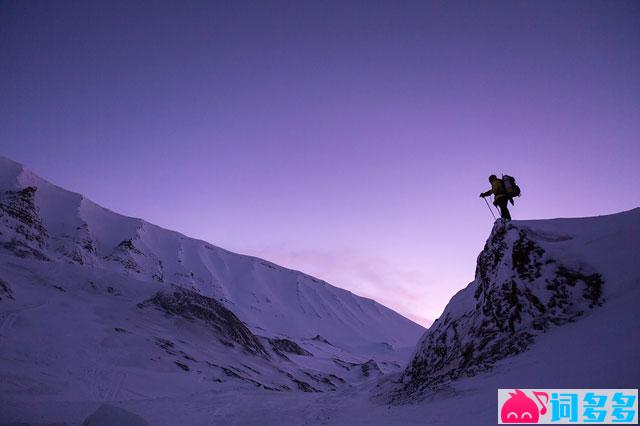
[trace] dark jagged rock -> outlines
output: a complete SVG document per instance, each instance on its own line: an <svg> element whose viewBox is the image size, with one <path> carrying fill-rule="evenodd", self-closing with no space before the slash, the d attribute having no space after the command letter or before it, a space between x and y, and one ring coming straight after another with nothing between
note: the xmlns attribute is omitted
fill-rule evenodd
<svg viewBox="0 0 640 426"><path fill-rule="evenodd" d="M12 238L10 241L0 242L0 246L10 252L19 257L23 258L32 257L38 260L45 261L50 261L50 258L41 251L29 245L22 241L15 238Z"/></svg>
<svg viewBox="0 0 640 426"><path fill-rule="evenodd" d="M107 286L106 289L107 293L114 296L120 296L123 294L119 291L121 290L115 289L115 288L111 286Z"/></svg>
<svg viewBox="0 0 640 426"><path fill-rule="evenodd" d="M209 361L205 361L208 366L220 369L226 376L243 381L250 383L258 387L268 390L281 392L281 390L272 387L253 379L244 376L243 374L248 374L248 373L236 367L232 366L226 367L218 365ZM243 364L243 366L251 371L256 374L262 374L254 369ZM292 390L287 386L283 384L283 389L288 390ZM223 382L218 379L214 379L214 381Z"/></svg>
<svg viewBox="0 0 640 426"><path fill-rule="evenodd" d="M134 239L130 238L124 240L119 243L110 255L106 256L107 260L113 261L121 264L125 269L139 274L143 273L144 268L141 265L146 257L147 257L143 251L136 246ZM158 264L158 269L153 278L160 282L160 278L164 280L162 264Z"/></svg>
<svg viewBox="0 0 640 426"><path fill-rule="evenodd" d="M6 299L15 300L14 296L13 298L13 293L8 283L2 279L0 279L0 301L2 301L4 297Z"/></svg>
<svg viewBox="0 0 640 426"><path fill-rule="evenodd" d="M378 375L382 375L382 372L376 362L372 359L362 364L361 365L361 371L363 375L363 376L368 377L373 373L377 373Z"/></svg>
<svg viewBox="0 0 640 426"><path fill-rule="evenodd" d="M304 392L321 392L321 391L314 387L309 384L309 383L293 378L292 381L297 385L298 389Z"/></svg>
<svg viewBox="0 0 640 426"><path fill-rule="evenodd" d="M59 235L56 242L57 245L55 250L75 263L81 264L82 265L88 262L97 255L97 247L91 236L87 223L83 223L82 225L76 227L73 235Z"/></svg>
<svg viewBox="0 0 640 426"><path fill-rule="evenodd" d="M338 366L348 371L350 371L355 367L359 365L360 364L345 361L338 358L332 358L332 361Z"/></svg>
<svg viewBox="0 0 640 426"><path fill-rule="evenodd" d="M337 377L332 375L330 376L326 376L314 374L311 373L306 371L303 371L303 375L304 374L312 380L320 385L328 386L329 390L333 391L337 389L337 385L333 383L330 378L331 376L335 377Z"/></svg>
<svg viewBox="0 0 640 426"><path fill-rule="evenodd" d="M142 255L142 251L137 248L134 243L132 239L127 239L122 241L118 244L117 249L119 249L137 254Z"/></svg>
<svg viewBox="0 0 640 426"><path fill-rule="evenodd" d="M175 344L171 341L167 339L160 338L156 338L155 340L155 344L161 348L167 353L171 355L176 355L175 346Z"/></svg>
<svg viewBox="0 0 640 426"><path fill-rule="evenodd" d="M0 221L4 222L6 229L12 231L11 235L3 235L0 239L0 246L20 257L31 257L46 261L50 259L43 253L48 235L40 217L35 202L36 187L31 186L17 191L5 191L0 194Z"/></svg>
<svg viewBox="0 0 640 426"><path fill-rule="evenodd" d="M371 359L364 363L355 363L342 360L338 358L333 358L332 361L338 366L348 371L353 371L351 370L359 371L365 377L369 377L373 372L379 375L383 374L381 370L375 360Z"/></svg>
<svg viewBox="0 0 640 426"><path fill-rule="evenodd" d="M540 277L542 264L540 261L545 252L544 250L533 241L528 238L524 230L519 230L519 237L513 245L512 254L512 261L513 269L517 272L520 279L531 282Z"/></svg>
<svg viewBox="0 0 640 426"><path fill-rule="evenodd" d="M245 368L258 375L259 375L263 374L259 371L245 364L241 363L241 365Z"/></svg>
<svg viewBox="0 0 640 426"><path fill-rule="evenodd" d="M575 286L581 282L585 284L582 292L583 297L591 301L590 306L592 308L597 305L602 305L602 287L604 283L601 275L597 273L585 274L578 271L572 270L564 266L559 266L556 272L556 277L547 284L547 289L554 291L554 297L550 302L555 307L562 307L569 304L568 297L568 289Z"/></svg>
<svg viewBox="0 0 640 426"><path fill-rule="evenodd" d="M165 282L164 270L164 266L162 261L158 259L158 268L157 272L152 275L152 279L153 279L158 282L163 283Z"/></svg>
<svg viewBox="0 0 640 426"><path fill-rule="evenodd" d="M526 350L534 340L536 335L552 327L574 321L589 310L603 303L602 295L603 279L599 273L580 269L566 265L550 257L536 241L538 235L524 228L498 222L478 259L475 280L467 289L461 291L451 300L442 317L437 319L418 344L418 350L402 376L403 387L399 394L405 395L436 387L462 376L469 376L490 368L498 361ZM563 241L566 237L554 239L546 234L541 241Z"/></svg>
<svg viewBox="0 0 640 426"><path fill-rule="evenodd" d="M39 230L39 235L34 235L33 238L36 239L47 235L45 231L38 213L37 207L35 205L35 194L38 188L30 186L18 191L5 191L0 198L0 209L10 217L14 218L28 228ZM30 237L27 233L24 237Z"/></svg>
<svg viewBox="0 0 640 426"><path fill-rule="evenodd" d="M13 231L13 235L8 235L4 238L0 238L0 246L20 257L30 257L46 261L51 259L44 254L44 250L52 250L66 257L75 263L84 264L91 256L95 256L97 250L95 242L92 240L86 223L76 227L73 235L61 234L52 239L44 226L35 202L37 187L32 186L16 191L5 191L0 194L0 221L4 222L7 228Z"/></svg>
<svg viewBox="0 0 640 426"><path fill-rule="evenodd" d="M348 383L342 378L334 374L330 374L329 377L332 378L337 381L343 384L344 384Z"/></svg>
<svg viewBox="0 0 640 426"><path fill-rule="evenodd" d="M319 334L317 335L310 340L312 340L320 342L333 346L329 341L320 335Z"/></svg>
<svg viewBox="0 0 640 426"><path fill-rule="evenodd" d="M270 344L276 353L285 352L305 356L313 356L312 354L301 347L295 342L285 338L281 338L279 339L269 339Z"/></svg>
<svg viewBox="0 0 640 426"><path fill-rule="evenodd" d="M174 361L174 365L175 364L183 370L186 371L190 371L190 370L189 366L178 361Z"/></svg>
<svg viewBox="0 0 640 426"><path fill-rule="evenodd" d="M138 305L139 307L154 306L169 314L179 316L192 321L199 320L213 327L222 338L235 342L248 352L268 358L268 353L258 339L235 314L214 299L199 294L193 291L174 287L172 292L163 291L156 293L154 297Z"/></svg>

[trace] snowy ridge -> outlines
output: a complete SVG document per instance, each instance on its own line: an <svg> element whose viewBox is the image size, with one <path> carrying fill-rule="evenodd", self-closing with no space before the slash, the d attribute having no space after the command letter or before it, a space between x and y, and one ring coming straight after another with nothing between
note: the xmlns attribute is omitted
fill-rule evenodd
<svg viewBox="0 0 640 426"><path fill-rule="evenodd" d="M12 232L4 232L0 237L5 248L15 247L14 252L33 257L74 263L111 271L123 272L139 280L175 285L194 290L203 295L220 300L254 330L266 334L305 338L319 334L338 344L359 346L371 343L388 343L395 347L412 346L422 331L421 327L372 300L361 297L300 272L287 269L258 258L243 256L156 226L139 219L122 216L101 207L81 196L48 183L19 164L0 156L0 189L7 204L26 211L29 226L14 217L5 220L5 227L13 220Z"/></svg>
<svg viewBox="0 0 640 426"><path fill-rule="evenodd" d="M497 221L485 246L478 258L475 280L452 298L441 317L434 323L421 339L411 360L402 377L400 397L427 390L433 390L462 377L474 376L497 365L502 361L527 350L536 342L537 337L565 324L579 321L605 305L638 296L635 290L640 283L640 273L638 269L640 240L640 208L628 212L602 217L578 219L562 219L543 221L516 221L505 224Z"/></svg>
<svg viewBox="0 0 640 426"><path fill-rule="evenodd" d="M386 373L400 371L423 328L370 299L362 298L312 277L254 257L243 256L133 218L123 216L103 208L81 196L51 184L10 160L0 158L0 361L0 419L21 418L27 411L22 404L55 404L59 400L96 402L153 400L209 392L265 392L324 393L349 389L374 381Z"/></svg>

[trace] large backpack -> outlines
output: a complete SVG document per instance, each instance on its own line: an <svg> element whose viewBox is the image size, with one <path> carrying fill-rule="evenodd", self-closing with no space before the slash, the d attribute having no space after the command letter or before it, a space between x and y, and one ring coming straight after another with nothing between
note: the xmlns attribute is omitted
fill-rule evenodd
<svg viewBox="0 0 640 426"><path fill-rule="evenodd" d="M516 181L514 177L507 175L502 175L502 184L504 191L510 199L511 198L521 195L521 191L519 187L516 183Z"/></svg>

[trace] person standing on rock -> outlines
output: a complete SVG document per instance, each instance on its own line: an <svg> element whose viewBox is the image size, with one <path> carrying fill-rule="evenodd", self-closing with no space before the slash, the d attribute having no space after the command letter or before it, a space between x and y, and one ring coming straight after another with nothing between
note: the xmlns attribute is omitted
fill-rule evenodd
<svg viewBox="0 0 640 426"><path fill-rule="evenodd" d="M504 188L504 186L501 180L497 178L497 176L492 174L489 178L489 181L491 185L491 189L479 195L483 198L492 194L494 195L494 199L493 204L499 208L501 217L505 220L511 220L511 216L507 206L507 204L509 201L509 197Z"/></svg>

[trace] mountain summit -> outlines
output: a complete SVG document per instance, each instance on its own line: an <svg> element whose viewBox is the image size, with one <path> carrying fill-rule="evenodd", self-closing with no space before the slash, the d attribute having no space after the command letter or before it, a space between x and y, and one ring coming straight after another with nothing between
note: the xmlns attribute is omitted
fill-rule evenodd
<svg viewBox="0 0 640 426"><path fill-rule="evenodd" d="M515 356L531 349L536 351L540 359L538 377L544 377L544 370L555 364L558 377L543 386L559 387L558 380L576 387L579 381L588 387L634 387L632 377L639 378L637 365L632 354L637 352L637 308L640 303L640 207L627 212L592 218L502 222L497 221L483 250L478 257L475 280L452 298L441 316L422 337L402 377L400 398L432 392L452 385L456 380L476 376L489 370L501 371ZM610 382L588 382L594 368L609 374ZM566 342L548 342L552 337L569 333ZM584 377L568 373L582 365ZM600 340L590 348L596 335ZM509 381L503 387L515 385Z"/></svg>

